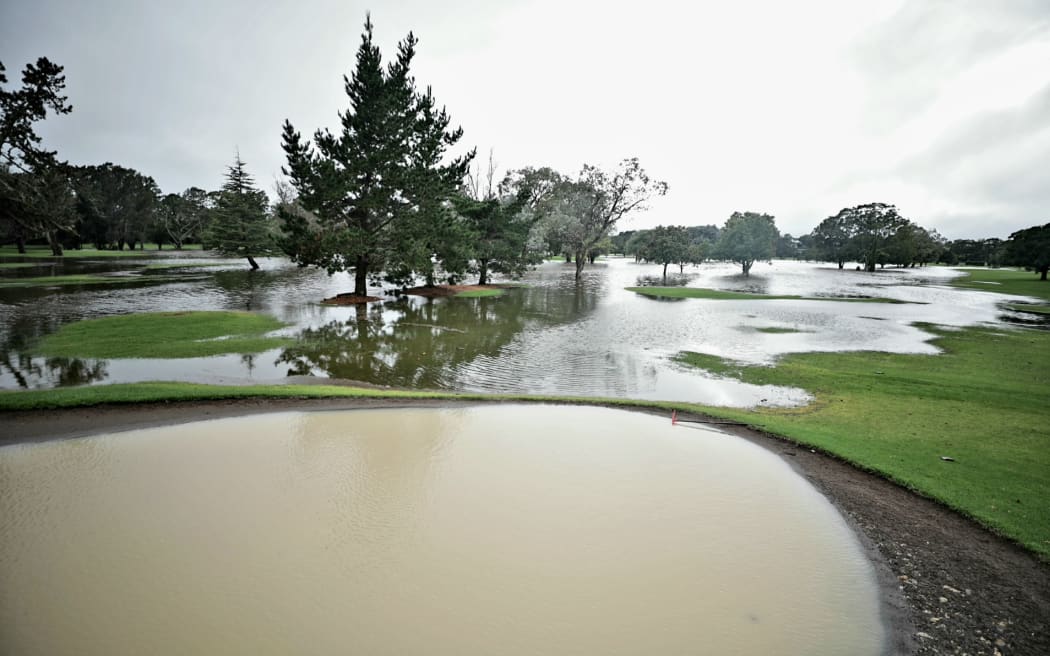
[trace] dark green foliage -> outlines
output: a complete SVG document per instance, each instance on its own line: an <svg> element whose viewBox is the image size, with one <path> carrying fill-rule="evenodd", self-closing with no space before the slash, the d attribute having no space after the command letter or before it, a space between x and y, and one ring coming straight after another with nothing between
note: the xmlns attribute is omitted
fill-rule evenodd
<svg viewBox="0 0 1050 656"><path fill-rule="evenodd" d="M129 168L107 163L102 165L77 167L75 171L75 183L78 194L77 205L80 234L99 249L115 248L121 251L126 244L130 249L145 241L155 219L159 201L159 189L153 179Z"/></svg>
<svg viewBox="0 0 1050 656"><path fill-rule="evenodd" d="M813 256L818 259L837 263L839 269L843 268L846 261L856 257L853 238L857 227L851 222L849 212L844 209L834 216L824 219L811 233Z"/></svg>
<svg viewBox="0 0 1050 656"><path fill-rule="evenodd" d="M714 249L715 257L735 262L741 265L743 274L748 277L751 268L756 260L767 260L773 257L779 233L775 225L774 216L749 212L734 212L727 221L720 234L719 240Z"/></svg>
<svg viewBox="0 0 1050 656"><path fill-rule="evenodd" d="M654 229L647 231L647 237L639 249L638 253L642 259L654 263L663 265L663 277L666 281L667 268L668 264L677 263L683 263L689 260L690 254L690 246L686 228L682 226L658 226Z"/></svg>
<svg viewBox="0 0 1050 656"><path fill-rule="evenodd" d="M214 209L210 213L206 235L208 247L227 256L236 257L245 257L253 271L259 268L254 258L271 254L275 248L268 211L268 199L265 193L254 186L254 181L244 168L244 163L237 154L233 165L228 168L225 182L217 197Z"/></svg>
<svg viewBox="0 0 1050 656"><path fill-rule="evenodd" d="M378 46L373 42L372 23L367 19L351 77L345 79L345 89L350 102L349 110L340 113L341 129L337 135L322 129L314 134L313 142L305 141L287 120L283 132L283 145L288 163L284 170L297 194L296 207L280 209L284 236L280 245L297 264L323 267L329 272L355 270L355 294L366 295L369 276L374 277L385 268L399 283L416 273L433 278L432 256L451 262L463 259L449 249L462 243L447 234L459 227L448 203L461 183L474 152L443 165L445 151L459 141L463 130L449 130L450 119L443 108L439 109L429 88L424 93L418 92L409 70L418 40L410 33L399 45L396 59L384 68Z"/></svg>
<svg viewBox="0 0 1050 656"><path fill-rule="evenodd" d="M73 227L72 192L65 163L58 161L55 152L44 149L34 125L47 117L48 113L65 114L72 110L62 93L65 86L63 68L41 57L35 64L28 64L23 71L21 89L5 89L8 81L5 68L0 61L0 227L18 244L19 252L24 252L25 240L39 236L47 236L54 255L62 255L57 236L60 231L71 231Z"/></svg>
<svg viewBox="0 0 1050 656"><path fill-rule="evenodd" d="M1048 272L1050 268L1050 223L1040 226L1035 226L1014 232L1006 243L1006 253L1009 263L1031 269L1040 274L1040 280L1046 281Z"/></svg>

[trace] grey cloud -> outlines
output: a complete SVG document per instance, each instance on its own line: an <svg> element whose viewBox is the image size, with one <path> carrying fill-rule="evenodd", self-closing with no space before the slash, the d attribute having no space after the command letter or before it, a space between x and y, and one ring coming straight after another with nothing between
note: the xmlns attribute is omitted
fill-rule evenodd
<svg viewBox="0 0 1050 656"><path fill-rule="evenodd" d="M1050 29L1050 3L1043 0L910 0L892 16L866 33L852 50L852 57L859 71L869 79L866 119L867 126L878 134L888 131L932 105L947 82L982 59L1011 46L1046 37Z"/></svg>

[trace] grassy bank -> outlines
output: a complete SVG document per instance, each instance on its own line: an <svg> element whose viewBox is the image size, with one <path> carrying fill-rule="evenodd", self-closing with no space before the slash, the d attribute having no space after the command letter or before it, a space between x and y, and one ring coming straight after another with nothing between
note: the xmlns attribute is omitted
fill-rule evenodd
<svg viewBox="0 0 1050 656"><path fill-rule="evenodd" d="M272 317L244 312L199 312L150 313L125 315L80 321L66 325L37 343L32 350L36 354L59 357L104 358L187 358L233 353L256 353L290 344L292 339L263 336L268 332L281 328L284 324Z"/></svg>
<svg viewBox="0 0 1050 656"><path fill-rule="evenodd" d="M203 247L199 244L185 244L181 251L176 251L171 245L166 245L164 249L159 249L155 243L147 243L144 250L101 250L93 248L71 249L66 249L61 257L74 259L83 258L108 258L154 256L189 251L201 251ZM55 257L48 246L26 246L26 254L19 254L16 247L8 245L0 247L0 257L31 257L50 258Z"/></svg>
<svg viewBox="0 0 1050 656"><path fill-rule="evenodd" d="M680 360L709 371L753 383L802 387L815 395L816 401L805 409L748 411L729 409L712 410L717 415L746 422L801 443L818 447L941 501L1050 558L1050 334L1039 331L999 331L976 329L952 332L926 328L939 335L935 343L946 352L938 356L904 355L872 352L795 354L786 357L775 367L747 367L712 356L684 353Z"/></svg>
<svg viewBox="0 0 1050 656"><path fill-rule="evenodd" d="M843 297L806 297L794 295L769 295L689 287L626 287L627 290L646 296L656 298L696 298L718 300L807 300L849 302L888 303L900 304L908 302L899 300L879 297L865 298Z"/></svg>

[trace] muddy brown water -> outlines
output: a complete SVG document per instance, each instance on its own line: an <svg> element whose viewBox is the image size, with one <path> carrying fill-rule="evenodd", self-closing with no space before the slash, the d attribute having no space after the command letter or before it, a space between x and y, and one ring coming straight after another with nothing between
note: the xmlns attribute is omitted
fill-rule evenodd
<svg viewBox="0 0 1050 656"><path fill-rule="evenodd" d="M218 420L0 449L0 654L354 653L369 654L880 654L885 642L874 573L852 532L826 499L772 453L716 430L626 411L559 406L489 406L469 408L291 412Z"/></svg>

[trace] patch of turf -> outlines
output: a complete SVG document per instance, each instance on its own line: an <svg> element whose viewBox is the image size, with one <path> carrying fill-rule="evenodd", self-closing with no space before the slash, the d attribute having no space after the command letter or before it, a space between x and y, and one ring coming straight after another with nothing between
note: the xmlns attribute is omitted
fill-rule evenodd
<svg viewBox="0 0 1050 656"><path fill-rule="evenodd" d="M244 312L210 311L132 314L80 321L63 326L56 332L41 339L32 350L37 354L56 357L109 358L187 358L233 353L255 353L280 347L294 342L291 338L265 337L265 333L285 326L273 317Z"/></svg>
<svg viewBox="0 0 1050 656"><path fill-rule="evenodd" d="M0 269L10 269L27 268L37 266L39 265L31 263L11 262L0 262Z"/></svg>
<svg viewBox="0 0 1050 656"><path fill-rule="evenodd" d="M493 297L501 296L505 294L507 290L500 288L494 289L483 289L469 290L457 293L455 296L459 298L470 298Z"/></svg>
<svg viewBox="0 0 1050 656"><path fill-rule="evenodd" d="M148 271L173 269L196 268L224 266L224 262L212 262L204 263L200 262L192 263L181 263L177 261L173 261L160 263L151 263L146 265L143 270Z"/></svg>
<svg viewBox="0 0 1050 656"><path fill-rule="evenodd" d="M687 287L628 287L624 289L646 296L657 298L697 298L717 300L807 300L849 302L882 303L902 304L909 302L893 299L876 297L868 298L840 297L806 297L794 295L769 295L727 291L703 288Z"/></svg>
<svg viewBox="0 0 1050 656"><path fill-rule="evenodd" d="M682 362L751 383L801 387L815 395L815 402L801 409L712 409L710 413L744 422L827 451L941 501L1048 558L1050 553L1050 334L1033 330L995 331L976 328L950 332L923 325L938 336L934 342L946 352L932 356L891 354L876 352L794 354L785 357L774 367L751 367L705 355L684 352L679 358Z"/></svg>
<svg viewBox="0 0 1050 656"><path fill-rule="evenodd" d="M973 269L958 269L967 275L951 279L951 285L958 287L976 289L999 293L1034 297L1050 300L1050 281L1041 281L1038 274L1016 269Z"/></svg>

